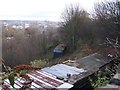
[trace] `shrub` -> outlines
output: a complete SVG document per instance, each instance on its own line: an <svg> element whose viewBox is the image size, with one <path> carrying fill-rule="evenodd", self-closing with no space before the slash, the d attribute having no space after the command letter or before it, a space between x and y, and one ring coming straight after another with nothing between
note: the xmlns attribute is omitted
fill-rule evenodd
<svg viewBox="0 0 120 90"><path fill-rule="evenodd" d="M35 60L30 62L31 65L33 66L37 66L44 67L48 65L48 63L49 65L48 60L44 59L43 60L39 59L41 60Z"/></svg>
<svg viewBox="0 0 120 90"><path fill-rule="evenodd" d="M90 79L91 86L94 88L96 88L100 86L103 86L109 83L109 81L106 76L100 77L99 75L95 81L92 79Z"/></svg>

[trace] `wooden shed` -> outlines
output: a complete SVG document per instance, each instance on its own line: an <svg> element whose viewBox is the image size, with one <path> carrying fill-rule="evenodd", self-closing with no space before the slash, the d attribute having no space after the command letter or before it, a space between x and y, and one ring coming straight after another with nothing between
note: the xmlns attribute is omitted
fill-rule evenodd
<svg viewBox="0 0 120 90"><path fill-rule="evenodd" d="M70 90L77 88L83 88L83 89L88 90L84 88L89 88L85 86L88 86L89 84L89 77L91 76L98 71L102 69L105 69L106 66L110 64L109 63L113 60L112 59L105 57L104 57L101 55L97 53L95 53L90 55L77 60L75 61L77 62L71 63L67 63L67 65L74 66L78 68L82 68L86 70L87 72L79 74L80 75L75 75L68 79L68 81L71 82L69 83L74 85L74 87Z"/></svg>

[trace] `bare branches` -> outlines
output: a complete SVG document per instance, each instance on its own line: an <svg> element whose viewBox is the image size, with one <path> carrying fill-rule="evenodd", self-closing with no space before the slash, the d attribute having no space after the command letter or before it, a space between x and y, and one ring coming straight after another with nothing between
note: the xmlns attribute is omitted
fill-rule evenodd
<svg viewBox="0 0 120 90"><path fill-rule="evenodd" d="M114 38L118 37L119 39L120 37L119 38L120 34L120 1L115 0L117 1L107 1L99 3L98 2L95 6L95 13L98 20L98 23L105 29L103 30L105 35L107 35L103 38L107 37ZM113 41L112 38L111 40ZM116 44L118 43L117 41Z"/></svg>
<svg viewBox="0 0 120 90"><path fill-rule="evenodd" d="M104 44L112 46L115 50L116 54L115 53L115 58L119 57L119 50L118 50L120 47L118 40L118 36L115 40L113 39L109 39L111 38L106 37L106 43Z"/></svg>
<svg viewBox="0 0 120 90"><path fill-rule="evenodd" d="M119 48L120 46L118 41L118 37L114 40L115 39L111 39L107 37L106 38L106 44L108 44L114 47L115 48Z"/></svg>

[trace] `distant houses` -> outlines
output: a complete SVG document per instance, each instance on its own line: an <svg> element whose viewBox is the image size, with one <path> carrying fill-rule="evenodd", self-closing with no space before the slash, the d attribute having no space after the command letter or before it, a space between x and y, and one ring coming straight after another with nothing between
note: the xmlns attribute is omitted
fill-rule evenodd
<svg viewBox="0 0 120 90"><path fill-rule="evenodd" d="M4 20L3 20L2 24L4 27L8 27L8 26L14 29L19 29L20 30L25 29L31 27L36 27L40 29L41 30L45 30L49 27L59 28L57 27L59 27L58 22L44 21L28 21L14 20L16 21L12 20L8 20L10 21Z"/></svg>

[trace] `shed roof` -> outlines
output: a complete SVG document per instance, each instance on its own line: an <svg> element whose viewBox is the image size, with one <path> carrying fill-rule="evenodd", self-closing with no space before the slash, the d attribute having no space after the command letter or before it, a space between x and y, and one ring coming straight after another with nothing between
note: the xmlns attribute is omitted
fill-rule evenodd
<svg viewBox="0 0 120 90"><path fill-rule="evenodd" d="M79 68L83 68L89 71L95 71L102 67L106 64L110 62L111 60L111 59L103 57L103 56L97 53L92 54L90 55L77 60L75 61L77 62L70 63L66 63L71 66L75 66Z"/></svg>
<svg viewBox="0 0 120 90"><path fill-rule="evenodd" d="M58 50L62 50L62 52L65 48L67 46L64 44L60 44L56 46L55 49Z"/></svg>
<svg viewBox="0 0 120 90"><path fill-rule="evenodd" d="M103 67L107 64L110 63L111 59L105 58L99 54L95 53L93 54L92 54L83 58L77 60L76 62L72 63L67 63L68 65L75 66L78 68L82 68L88 71L85 73L80 74L72 77L68 80L73 84L79 80L88 76L97 71L102 67Z"/></svg>
<svg viewBox="0 0 120 90"><path fill-rule="evenodd" d="M59 64L55 65L51 67L43 68L42 70L53 75L54 75L59 78L59 77L65 79L69 77L66 75L70 74L72 77L72 75L76 75L82 73L82 72L86 72L87 71L82 68L81 69L74 67L63 64Z"/></svg>

